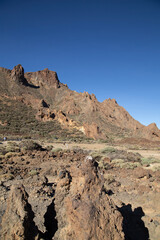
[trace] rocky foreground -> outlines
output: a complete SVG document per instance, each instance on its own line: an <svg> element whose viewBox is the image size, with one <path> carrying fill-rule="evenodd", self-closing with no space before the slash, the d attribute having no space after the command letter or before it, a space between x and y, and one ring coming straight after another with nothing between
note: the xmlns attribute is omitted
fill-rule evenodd
<svg viewBox="0 0 160 240"><path fill-rule="evenodd" d="M160 176L159 171L154 172L150 170L146 170L139 166L134 169L126 169L117 167L112 160L112 157L103 159L103 165L99 162L97 157L93 158L88 156L88 152L80 149L75 149L59 150L53 151L41 148L37 144L37 149L27 150L23 148L16 152L6 153L4 158L1 157L0 185L1 215L1 228L0 232L2 240L34 239L55 240L67 240L71 239L84 240L94 239L118 240L122 239L135 240L148 240L146 239L158 240L160 235L160 207L159 200L160 194L159 187ZM130 154L126 156L133 162L138 159L138 155Z"/></svg>

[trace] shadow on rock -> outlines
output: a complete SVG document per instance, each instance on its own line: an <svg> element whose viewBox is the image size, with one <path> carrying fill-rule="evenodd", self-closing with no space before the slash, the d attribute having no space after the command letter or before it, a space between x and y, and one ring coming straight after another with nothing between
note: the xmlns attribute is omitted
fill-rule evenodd
<svg viewBox="0 0 160 240"><path fill-rule="evenodd" d="M56 217L56 213L55 208L54 199L51 204L48 206L46 214L44 215L45 221L44 226L45 224L46 230L46 231L44 235L44 239L48 240L52 240L53 237L55 233L58 229L58 223L55 217Z"/></svg>
<svg viewBox="0 0 160 240"><path fill-rule="evenodd" d="M133 212L132 209L131 204L127 204L129 205L125 205L118 209L121 213L124 219L123 222L123 230L125 235L125 239L128 240L149 240L149 234L148 230L145 226L144 223L141 218L144 216L144 213L141 207L135 208Z"/></svg>
<svg viewBox="0 0 160 240"><path fill-rule="evenodd" d="M1 238L4 239L22 239L31 240L38 239L38 236L40 236L40 233L33 219L34 219L34 214L32 210L31 206L28 202L28 195L23 185L12 185L7 202L7 207L5 212L2 218L2 222L1 227L2 225Z"/></svg>

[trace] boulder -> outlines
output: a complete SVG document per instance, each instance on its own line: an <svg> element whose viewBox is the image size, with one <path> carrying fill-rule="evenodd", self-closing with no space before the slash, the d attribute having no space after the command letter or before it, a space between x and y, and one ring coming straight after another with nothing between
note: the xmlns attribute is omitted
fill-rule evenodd
<svg viewBox="0 0 160 240"><path fill-rule="evenodd" d="M110 197L103 192L103 179L102 175L98 171L97 164L91 157L87 157L81 165L76 167L72 166L70 174L66 174L63 178L59 178L56 190L55 199L55 210L57 214L56 218L58 222L58 229L54 235L54 239L58 240L62 239L69 240L69 239L76 240L86 240L90 239L95 240L120 240L125 239L124 234L122 229L122 225L123 219L121 214L118 210L116 206L113 202Z"/></svg>

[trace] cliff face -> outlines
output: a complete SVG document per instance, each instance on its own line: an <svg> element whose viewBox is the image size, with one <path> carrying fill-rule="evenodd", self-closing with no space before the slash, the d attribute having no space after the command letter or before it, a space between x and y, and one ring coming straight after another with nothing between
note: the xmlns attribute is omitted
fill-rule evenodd
<svg viewBox="0 0 160 240"><path fill-rule="evenodd" d="M43 87L45 85L46 88L48 88L52 87L56 89L60 87L60 83L58 79L57 73L53 71L48 70L48 68L47 68L43 70L42 71L26 73L25 76L27 80L31 83L36 86Z"/></svg>
<svg viewBox="0 0 160 240"><path fill-rule="evenodd" d="M65 128L72 129L74 128L84 133L88 137L96 139L102 138L103 139L110 138L111 136L122 137L141 137L153 140L160 140L160 131L154 123L146 127L131 117L130 115L123 107L119 106L115 99L107 99L101 103L96 98L94 94L90 94L86 92L80 93L70 90L67 85L60 82L56 73L47 69L31 73L24 73L24 69L21 65L17 65L11 70L0 68L1 96L10 97L22 102L33 109L37 118L42 121L51 121L56 120Z"/></svg>

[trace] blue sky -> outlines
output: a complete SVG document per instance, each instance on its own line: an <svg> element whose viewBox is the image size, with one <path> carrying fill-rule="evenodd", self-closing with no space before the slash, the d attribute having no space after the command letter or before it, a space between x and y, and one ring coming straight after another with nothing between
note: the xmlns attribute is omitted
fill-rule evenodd
<svg viewBox="0 0 160 240"><path fill-rule="evenodd" d="M47 67L52 70L57 72L61 82L67 83L70 89L80 92L87 91L95 94L98 100L102 101L107 98L115 98L119 104L125 108L135 119L146 125L155 121L160 129L160 53L160 0L54 0L29 0L25 1L15 0L0 0L0 66L12 69L16 64L22 64L26 72L41 70Z"/></svg>

